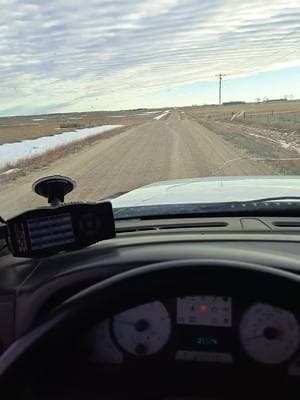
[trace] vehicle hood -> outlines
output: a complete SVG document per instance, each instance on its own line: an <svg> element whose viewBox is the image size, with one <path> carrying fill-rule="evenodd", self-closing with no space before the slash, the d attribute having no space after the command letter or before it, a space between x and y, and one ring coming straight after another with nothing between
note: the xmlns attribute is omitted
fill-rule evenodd
<svg viewBox="0 0 300 400"><path fill-rule="evenodd" d="M114 208L142 206L205 203L209 203L246 201L269 197L286 196L300 196L300 176L252 176L244 177L216 177L185 179L165 181L155 183L138 188L110 200Z"/></svg>

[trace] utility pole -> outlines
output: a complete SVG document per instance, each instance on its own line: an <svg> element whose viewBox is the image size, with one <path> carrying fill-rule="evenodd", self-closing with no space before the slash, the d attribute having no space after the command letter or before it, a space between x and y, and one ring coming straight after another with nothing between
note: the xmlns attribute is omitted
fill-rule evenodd
<svg viewBox="0 0 300 400"><path fill-rule="evenodd" d="M222 79L225 75L226 77L226 74L221 74L221 73L215 76L219 78L219 105L222 105Z"/></svg>

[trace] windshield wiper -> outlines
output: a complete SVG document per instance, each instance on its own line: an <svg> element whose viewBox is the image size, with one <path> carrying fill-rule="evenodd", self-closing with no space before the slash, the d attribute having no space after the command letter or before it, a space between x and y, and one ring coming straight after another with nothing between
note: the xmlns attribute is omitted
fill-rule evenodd
<svg viewBox="0 0 300 400"><path fill-rule="evenodd" d="M243 203L265 202L274 201L283 201L296 200L300 201L300 196L276 196L274 197L268 197L251 200L243 201Z"/></svg>
<svg viewBox="0 0 300 400"><path fill-rule="evenodd" d="M206 203L186 204L154 205L148 206L140 206L117 208L112 209L116 220L129 219L145 219L168 218L182 218L205 217L218 217L237 216L241 217L268 216L291 216L289 217L299 216L300 212L300 199L298 196L296 201L272 201L278 198L271 198L267 201L259 200L261 199L241 202Z"/></svg>

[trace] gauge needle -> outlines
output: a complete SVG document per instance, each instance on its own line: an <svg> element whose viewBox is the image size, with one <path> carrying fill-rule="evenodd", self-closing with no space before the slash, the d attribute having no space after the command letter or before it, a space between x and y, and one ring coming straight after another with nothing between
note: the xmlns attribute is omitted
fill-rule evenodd
<svg viewBox="0 0 300 400"><path fill-rule="evenodd" d="M281 340L282 336L282 332L279 330L274 330L272 335L271 337L269 334L269 336L264 332L261 333L261 334L246 338L247 341L259 338L262 338L272 340L277 339ZM276 334L274 334L275 331Z"/></svg>
<svg viewBox="0 0 300 400"><path fill-rule="evenodd" d="M115 319L114 321L115 323L119 323L127 325L133 326L137 323L135 322L129 321L127 320Z"/></svg>
<svg viewBox="0 0 300 400"><path fill-rule="evenodd" d="M260 334L260 335L253 336L251 337L245 338L246 341L253 340L259 338L264 338L264 335Z"/></svg>

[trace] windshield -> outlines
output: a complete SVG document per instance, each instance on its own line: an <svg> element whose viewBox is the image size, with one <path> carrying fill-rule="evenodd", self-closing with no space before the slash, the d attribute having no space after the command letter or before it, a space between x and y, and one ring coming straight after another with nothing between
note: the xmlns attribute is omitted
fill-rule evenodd
<svg viewBox="0 0 300 400"><path fill-rule="evenodd" d="M140 206L150 201L150 205L185 204L201 202L241 201L282 196L289 197L300 196L300 110L300 0L243 1L229 0L198 1L193 0L111 1L101 0L5 1L1 2L0 49L1 86L0 151L0 215L7 218L27 209L47 204L46 200L32 193L31 184L41 177L56 174L68 176L77 182L77 188L67 196L66 201L97 201L104 198L113 198L114 208Z"/></svg>

